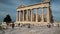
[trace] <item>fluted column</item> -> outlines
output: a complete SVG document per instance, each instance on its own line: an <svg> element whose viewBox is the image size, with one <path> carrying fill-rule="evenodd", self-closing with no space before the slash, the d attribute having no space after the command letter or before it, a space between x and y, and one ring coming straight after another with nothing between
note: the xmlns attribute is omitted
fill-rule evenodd
<svg viewBox="0 0 60 34"><path fill-rule="evenodd" d="M20 14L21 12L19 10L19 22L20 20Z"/></svg>
<svg viewBox="0 0 60 34"><path fill-rule="evenodd" d="M18 10L16 13L16 23L18 20Z"/></svg>
<svg viewBox="0 0 60 34"><path fill-rule="evenodd" d="M19 20L19 10L18 12L18 22Z"/></svg>
<svg viewBox="0 0 60 34"><path fill-rule="evenodd" d="M38 22L38 9L36 9L36 22Z"/></svg>
<svg viewBox="0 0 60 34"><path fill-rule="evenodd" d="M23 22L24 20L24 9L23 11Z"/></svg>
<svg viewBox="0 0 60 34"><path fill-rule="evenodd" d="M42 22L44 22L44 8L42 8Z"/></svg>
<svg viewBox="0 0 60 34"><path fill-rule="evenodd" d="M26 10L27 14L26 12L26 21L28 21L28 10Z"/></svg>
<svg viewBox="0 0 60 34"><path fill-rule="evenodd" d="M49 7L47 7L47 23L50 23L50 16L49 13L50 15L49 11Z"/></svg>
<svg viewBox="0 0 60 34"><path fill-rule="evenodd" d="M32 10L34 9L31 9L31 22L33 21L32 18L33 20L32 16L32 12L33 14Z"/></svg>

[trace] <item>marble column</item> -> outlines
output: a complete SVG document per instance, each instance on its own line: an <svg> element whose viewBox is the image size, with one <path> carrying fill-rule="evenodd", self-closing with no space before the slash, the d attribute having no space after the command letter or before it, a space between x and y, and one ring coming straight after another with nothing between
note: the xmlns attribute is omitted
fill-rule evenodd
<svg viewBox="0 0 60 34"><path fill-rule="evenodd" d="M28 21L28 10L26 10L26 21Z"/></svg>
<svg viewBox="0 0 60 34"><path fill-rule="evenodd" d="M21 15L20 14L21 12L19 10L19 20L20 22L20 17Z"/></svg>
<svg viewBox="0 0 60 34"><path fill-rule="evenodd" d="M16 13L16 21L18 21L18 10Z"/></svg>
<svg viewBox="0 0 60 34"><path fill-rule="evenodd" d="M36 22L38 22L38 9L36 9Z"/></svg>
<svg viewBox="0 0 60 34"><path fill-rule="evenodd" d="M47 23L50 23L50 12L49 14L50 10L49 12L49 7L47 7Z"/></svg>
<svg viewBox="0 0 60 34"><path fill-rule="evenodd" d="M42 22L44 22L44 8L42 8Z"/></svg>
<svg viewBox="0 0 60 34"><path fill-rule="evenodd" d="M19 20L19 10L18 12L18 22Z"/></svg>
<svg viewBox="0 0 60 34"><path fill-rule="evenodd" d="M33 9L31 9L31 22L33 21L32 18L33 20L32 15L33 11L32 13Z"/></svg>
<svg viewBox="0 0 60 34"><path fill-rule="evenodd" d="M23 22L24 20L24 9L23 11Z"/></svg>

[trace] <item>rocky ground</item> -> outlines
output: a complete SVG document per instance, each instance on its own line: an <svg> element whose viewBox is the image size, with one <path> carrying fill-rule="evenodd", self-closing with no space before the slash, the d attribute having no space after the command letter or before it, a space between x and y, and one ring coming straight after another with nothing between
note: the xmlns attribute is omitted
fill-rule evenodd
<svg viewBox="0 0 60 34"><path fill-rule="evenodd" d="M2 30L4 31L0 30L0 34L60 34L60 27L53 27L49 28L46 26L31 26L31 28L23 27L15 27L14 29L10 28L6 30Z"/></svg>

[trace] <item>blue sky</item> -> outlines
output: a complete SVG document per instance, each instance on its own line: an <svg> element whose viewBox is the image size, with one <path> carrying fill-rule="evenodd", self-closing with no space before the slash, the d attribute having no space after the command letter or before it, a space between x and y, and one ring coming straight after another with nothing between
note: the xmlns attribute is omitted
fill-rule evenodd
<svg viewBox="0 0 60 34"><path fill-rule="evenodd" d="M7 14L10 14L12 19L13 19L14 22L15 20L16 14L16 10L17 6L20 6L21 4L24 5L28 5L36 3L40 3L41 0L0 0L0 21L2 21L4 17L6 17ZM60 0L51 0L51 7L54 18L54 20L60 21Z"/></svg>

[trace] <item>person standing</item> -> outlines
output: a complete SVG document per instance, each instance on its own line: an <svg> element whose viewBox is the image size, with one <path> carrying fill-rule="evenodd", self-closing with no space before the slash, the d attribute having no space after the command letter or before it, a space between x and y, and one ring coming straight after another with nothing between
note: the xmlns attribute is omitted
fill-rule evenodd
<svg viewBox="0 0 60 34"><path fill-rule="evenodd" d="M12 25L12 29L14 29L15 24L13 22Z"/></svg>

